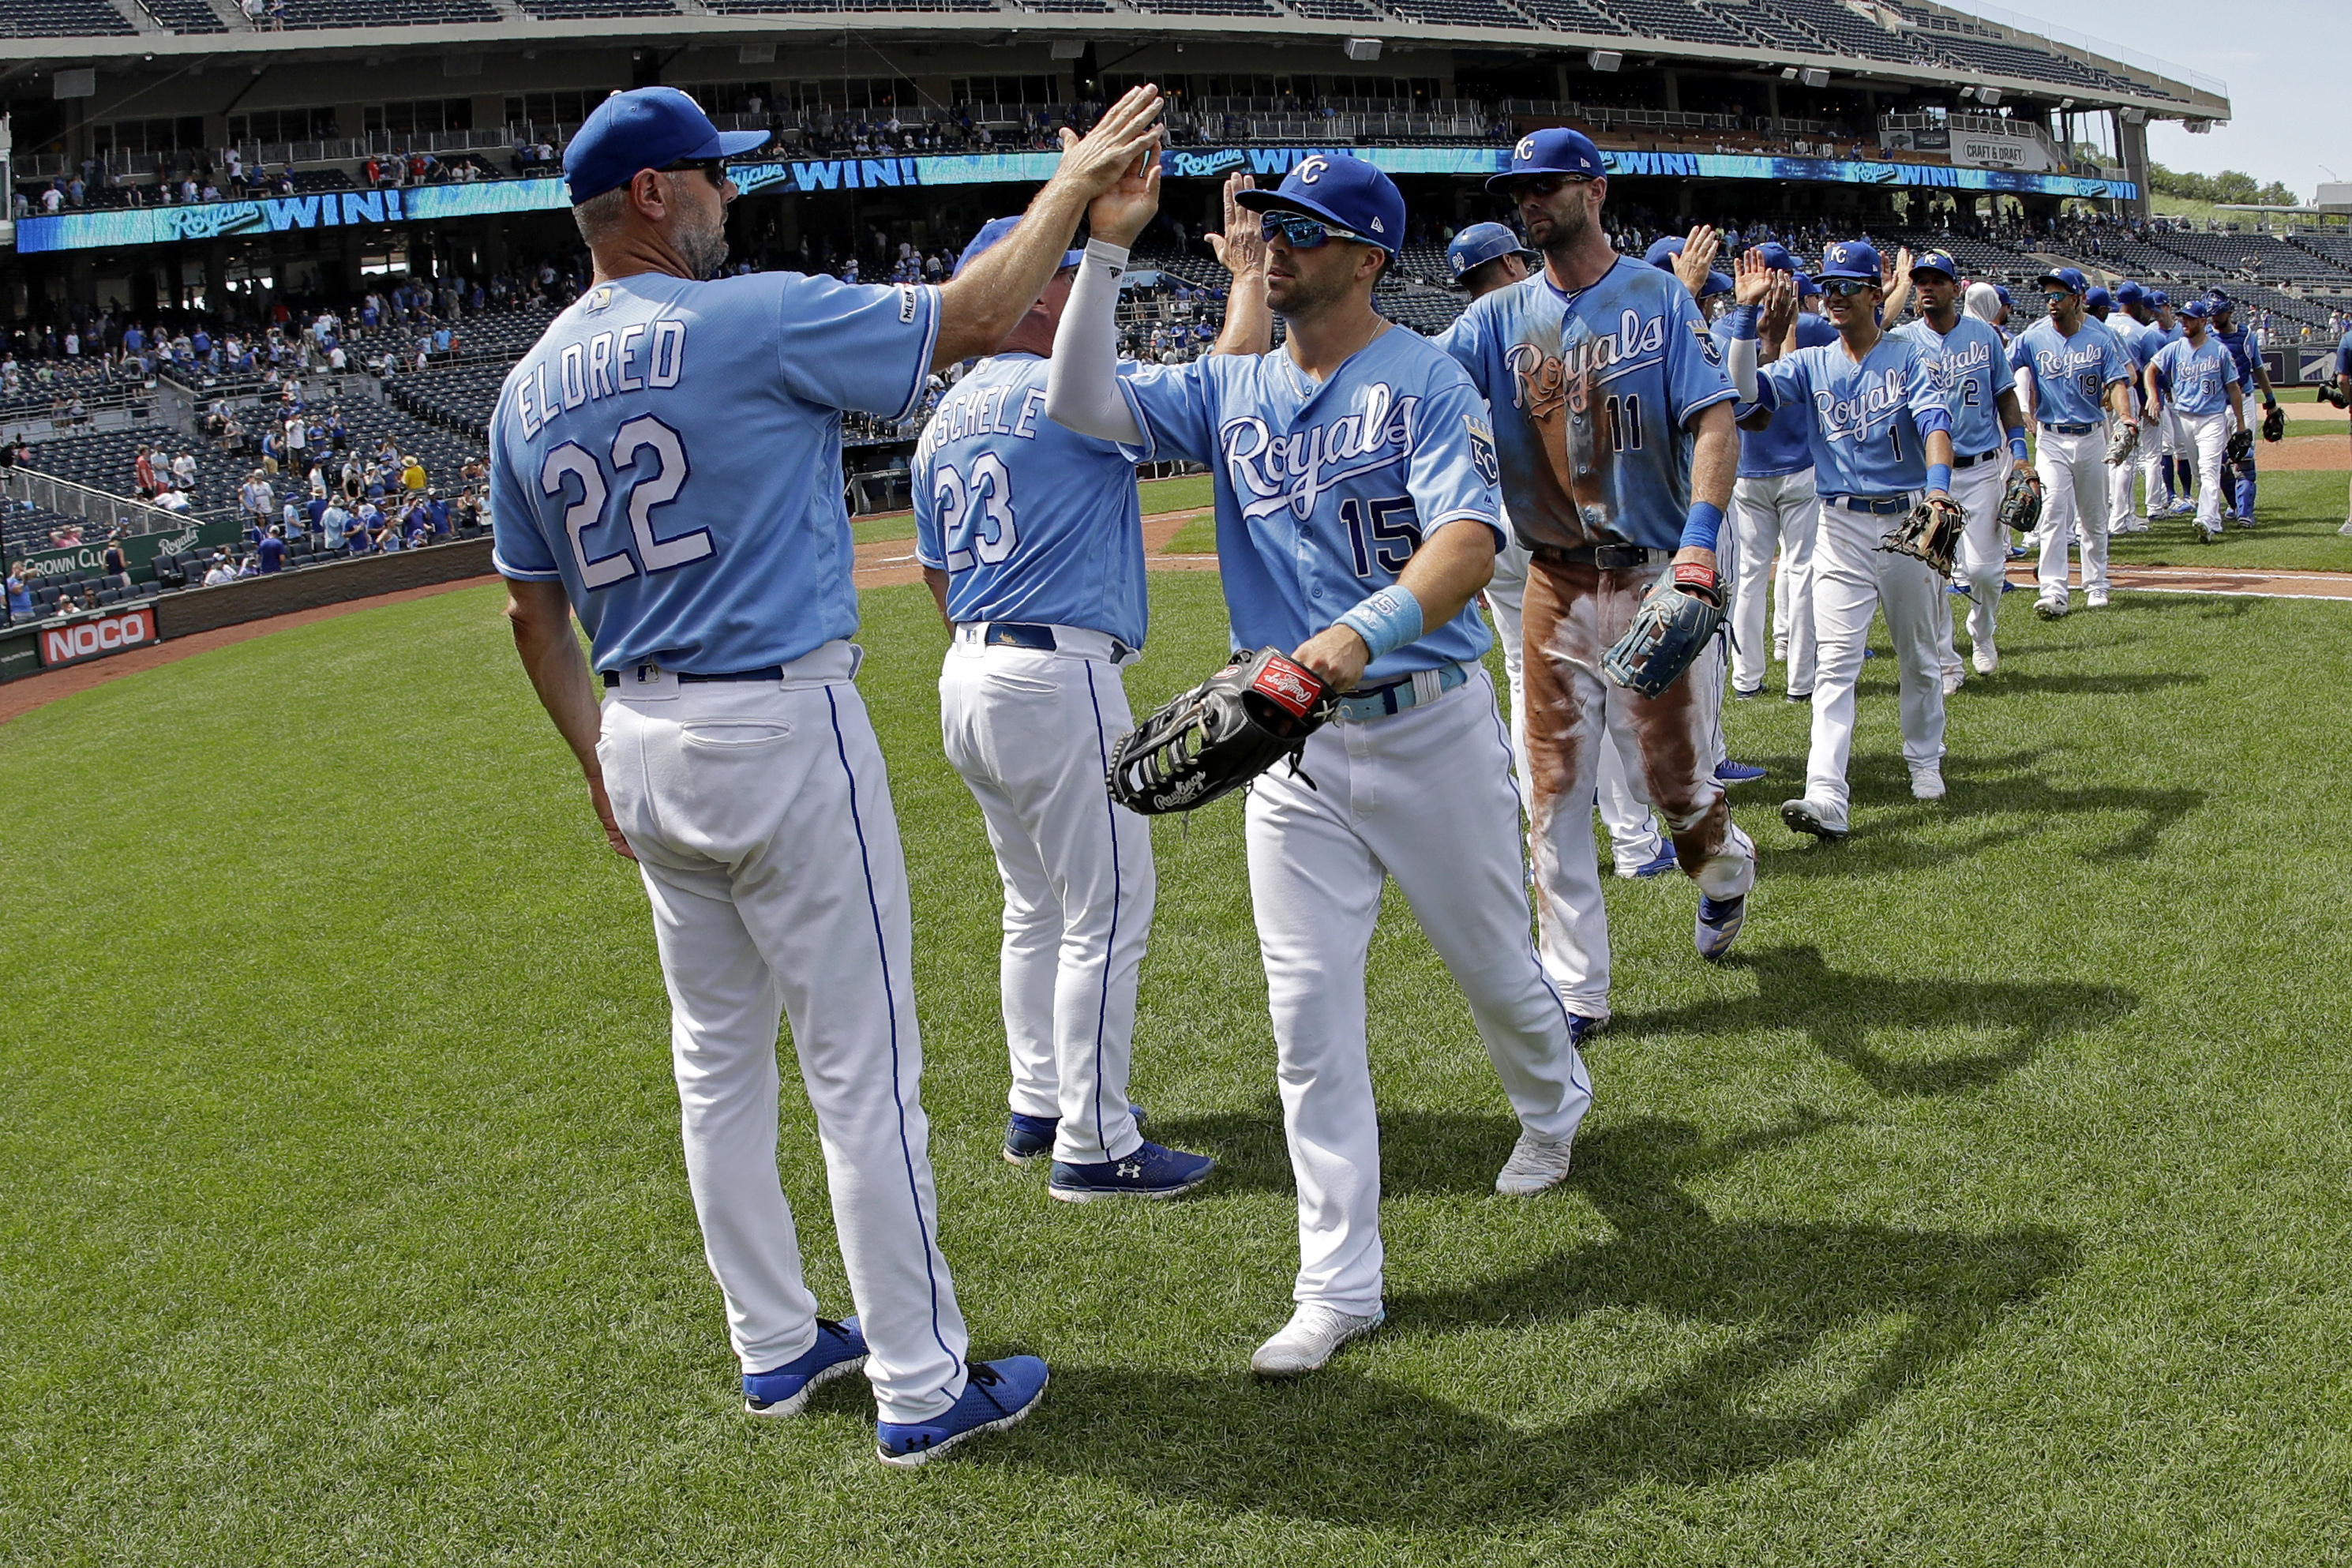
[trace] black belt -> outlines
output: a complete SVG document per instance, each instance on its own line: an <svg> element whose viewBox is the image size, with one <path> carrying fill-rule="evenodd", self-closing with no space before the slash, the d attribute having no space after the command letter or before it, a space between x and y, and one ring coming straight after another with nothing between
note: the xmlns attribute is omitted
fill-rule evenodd
<svg viewBox="0 0 2352 1568"><path fill-rule="evenodd" d="M1967 469L1985 461L1991 460L2002 455L2000 447L1973 456L1956 458L1950 466L1956 471Z"/></svg>
<svg viewBox="0 0 2352 1568"><path fill-rule="evenodd" d="M1822 498L1826 504L1851 511L1876 515L1890 515L1909 510L1911 503L1906 497L1890 497L1877 498L1834 494Z"/></svg>
<svg viewBox="0 0 2352 1568"><path fill-rule="evenodd" d="M2043 428L2061 435L2080 435L2088 434L2099 428L2098 425L2087 423L2062 424L2044 421L2041 423Z"/></svg>
<svg viewBox="0 0 2352 1568"><path fill-rule="evenodd" d="M1604 570L1626 570L1664 563L1672 557L1672 552L1629 545L1601 545L1566 549L1542 544L1530 546L1530 555L1536 561L1553 565L1590 565Z"/></svg>
<svg viewBox="0 0 2352 1568"><path fill-rule="evenodd" d="M1051 626L1045 624L998 622L990 622L983 639L985 646L1004 646L1037 651L1056 651L1057 644Z"/></svg>
<svg viewBox="0 0 2352 1568"><path fill-rule="evenodd" d="M744 671L708 674L678 672L676 677L683 684L732 682L781 681L784 676L782 667L779 665ZM607 690L620 685L621 677L616 671L604 671L601 677Z"/></svg>

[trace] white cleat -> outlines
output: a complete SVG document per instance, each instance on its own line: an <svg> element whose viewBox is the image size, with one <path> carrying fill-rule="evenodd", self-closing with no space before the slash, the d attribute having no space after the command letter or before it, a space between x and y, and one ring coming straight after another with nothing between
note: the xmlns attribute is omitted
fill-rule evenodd
<svg viewBox="0 0 2352 1568"><path fill-rule="evenodd" d="M1258 1348L1251 1362L1251 1372L1264 1378L1296 1377L1319 1369L1345 1344L1374 1331L1385 1321L1385 1309L1377 1309L1368 1316L1352 1315L1323 1304L1301 1303L1286 1327Z"/></svg>
<svg viewBox="0 0 2352 1568"><path fill-rule="evenodd" d="M1947 698L1957 692L1964 683L1966 677L1966 669L1956 666L1944 668L1941 677L1943 693Z"/></svg>
<svg viewBox="0 0 2352 1568"><path fill-rule="evenodd" d="M1941 776L1939 764L1930 764L1911 769L1911 790L1915 798L1921 801L1934 801L1943 799L1947 793L1945 784Z"/></svg>
<svg viewBox="0 0 2352 1568"><path fill-rule="evenodd" d="M1508 1196L1533 1196L1559 1184L1570 1174L1573 1140L1554 1140L1523 1130L1508 1159L1495 1180L1496 1194Z"/></svg>
<svg viewBox="0 0 2352 1568"><path fill-rule="evenodd" d="M2352 536L2352 518L2347 518L2347 521L2336 530L2340 536Z"/></svg>
<svg viewBox="0 0 2352 1568"><path fill-rule="evenodd" d="M2085 592L2085 605L2087 608L2095 609L2107 607L2109 604L2109 595L2105 589L2092 589Z"/></svg>
<svg viewBox="0 0 2352 1568"><path fill-rule="evenodd" d="M1976 671L1981 675L1990 675L1997 669L1999 662L1997 648L1990 641L1978 641L1972 646L1971 661Z"/></svg>

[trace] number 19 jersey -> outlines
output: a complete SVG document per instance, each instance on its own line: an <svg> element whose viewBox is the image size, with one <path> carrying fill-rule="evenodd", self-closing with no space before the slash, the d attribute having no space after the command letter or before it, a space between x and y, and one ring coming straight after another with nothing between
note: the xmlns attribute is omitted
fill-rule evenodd
<svg viewBox="0 0 2352 1568"><path fill-rule="evenodd" d="M919 286L859 287L784 272L700 281L652 273L596 284L560 315L504 382L490 430L495 569L514 580L559 580L592 639L595 668L613 670L647 662L683 673L724 674L786 663L855 631L854 542L843 496L840 415L845 408L903 418L924 390L938 326L938 290Z"/></svg>

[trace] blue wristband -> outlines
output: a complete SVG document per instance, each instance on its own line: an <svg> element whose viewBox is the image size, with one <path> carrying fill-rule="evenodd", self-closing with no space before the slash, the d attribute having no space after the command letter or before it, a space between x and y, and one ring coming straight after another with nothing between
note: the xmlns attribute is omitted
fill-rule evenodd
<svg viewBox="0 0 2352 1568"><path fill-rule="evenodd" d="M1423 609L1415 596L1399 582L1371 594L1340 616L1336 624L1350 627L1364 640L1370 651L1370 663L1418 639L1423 630Z"/></svg>
<svg viewBox="0 0 2352 1568"><path fill-rule="evenodd" d="M1948 492L1950 485L1952 469L1949 464L1936 463L1927 465L1926 489L1931 492L1939 491Z"/></svg>
<svg viewBox="0 0 2352 1568"><path fill-rule="evenodd" d="M1679 543L1679 548L1698 548L1712 551L1716 548L1724 514L1720 506L1695 500L1690 505Z"/></svg>
<svg viewBox="0 0 2352 1568"><path fill-rule="evenodd" d="M1753 305L1735 306L1721 318L1729 336L1738 340L1755 340L1759 334L1759 307Z"/></svg>
<svg viewBox="0 0 2352 1568"><path fill-rule="evenodd" d="M2030 454L2025 429L2021 426L2009 428L2005 433L2011 454L2016 461L2022 462L2030 460Z"/></svg>

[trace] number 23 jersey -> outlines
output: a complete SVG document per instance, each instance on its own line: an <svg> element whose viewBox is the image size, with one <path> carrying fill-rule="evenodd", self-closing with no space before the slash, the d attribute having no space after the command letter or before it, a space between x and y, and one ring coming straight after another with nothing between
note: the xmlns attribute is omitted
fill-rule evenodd
<svg viewBox="0 0 2352 1568"><path fill-rule="evenodd" d="M723 674L785 663L855 631L854 542L842 492L841 410L904 417L921 398L937 333L938 290L921 286L858 287L791 273L764 273L702 282L652 273L595 284L560 315L504 382L490 427L495 568L509 579L560 580L592 640L596 668L612 669L649 662L686 673Z"/></svg>
<svg viewBox="0 0 2352 1568"><path fill-rule="evenodd" d="M1569 549L1612 543L1675 550L1688 509L1691 446L1686 423L1704 408L1735 397L1721 355L1687 289L1671 273L1621 257L1609 272L1585 289L1565 294L1542 273L1481 298L1436 342L1463 365L1492 408L1504 502L1523 543Z"/></svg>

